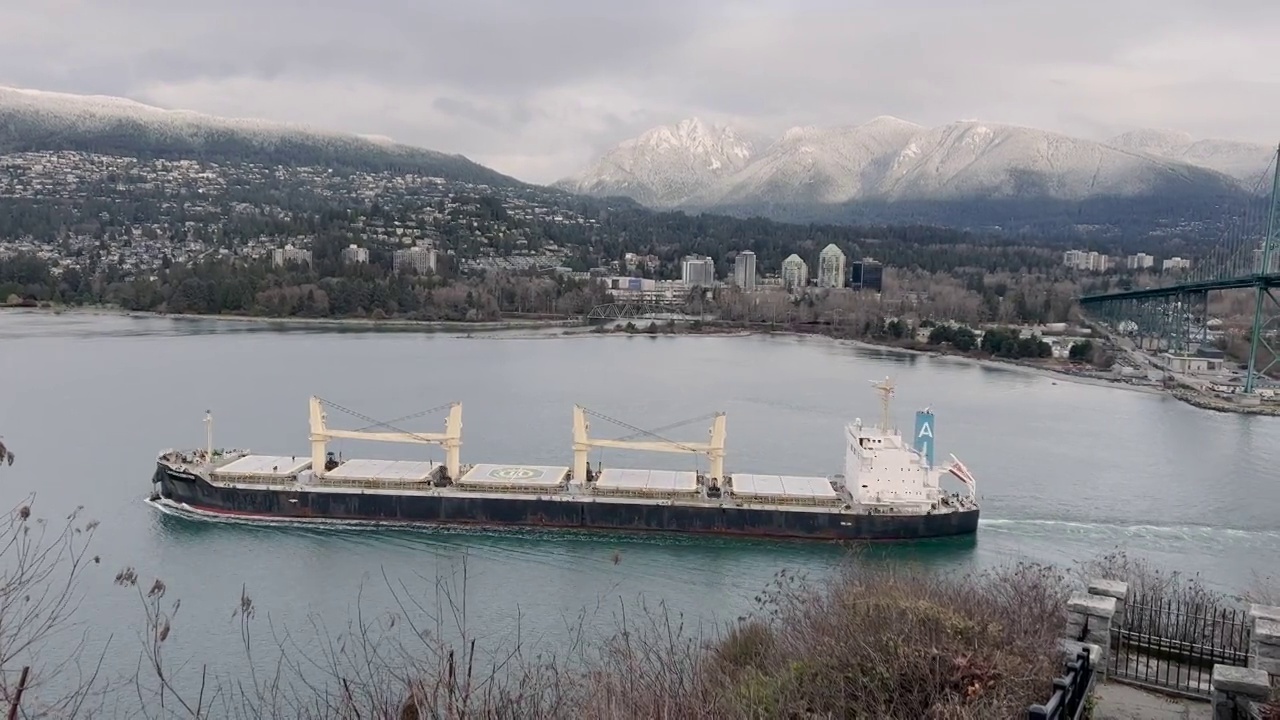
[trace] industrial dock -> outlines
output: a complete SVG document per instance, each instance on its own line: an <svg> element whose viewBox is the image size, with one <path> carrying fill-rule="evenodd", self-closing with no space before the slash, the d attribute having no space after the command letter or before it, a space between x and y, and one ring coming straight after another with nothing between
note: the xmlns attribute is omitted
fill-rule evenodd
<svg viewBox="0 0 1280 720"><path fill-rule="evenodd" d="M310 399L310 453L303 456L261 455L213 447L211 415L205 449L163 452L158 456L151 502L200 514L281 521L329 520L360 524L401 524L539 527L623 531L649 531L835 540L897 540L975 533L979 514L974 477L954 456L941 468L933 464L934 419L930 411L919 411L911 443L893 427L889 404L895 388L888 379L874 386L881 396L881 422L866 426L859 418L845 426L845 472L826 477L725 472L726 415L715 413L705 441L679 442L641 431L647 440L592 438L586 408L572 407L572 466L487 463L461 464L462 404L450 403L443 433L408 432L364 417L382 430L339 430L328 426L325 400ZM707 472L594 467L588 461L590 451L599 448L702 455L708 461ZM440 446L444 451L444 463L421 460L338 459L327 444L343 439ZM957 480L963 492L945 492L940 485L944 476Z"/></svg>

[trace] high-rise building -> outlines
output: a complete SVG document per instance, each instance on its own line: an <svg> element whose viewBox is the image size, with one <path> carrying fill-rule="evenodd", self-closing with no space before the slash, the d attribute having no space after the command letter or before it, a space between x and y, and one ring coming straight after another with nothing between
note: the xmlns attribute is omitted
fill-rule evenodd
<svg viewBox="0 0 1280 720"><path fill-rule="evenodd" d="M1112 260L1109 256L1093 251L1068 250L1064 254L1064 265L1077 270L1086 271L1103 272L1111 268Z"/></svg>
<svg viewBox="0 0 1280 720"><path fill-rule="evenodd" d="M757 283L756 256L754 252L748 250L740 252L736 257L734 264L734 282L742 291L752 291L756 289Z"/></svg>
<svg viewBox="0 0 1280 720"><path fill-rule="evenodd" d="M808 266L798 254L792 254L783 261L781 267L781 276L785 287L789 290L794 290L808 286L809 273Z"/></svg>
<svg viewBox="0 0 1280 720"><path fill-rule="evenodd" d="M872 258L865 258L850 264L850 287L856 290L872 290L878 293L882 292L883 284L883 265Z"/></svg>
<svg viewBox="0 0 1280 720"><path fill-rule="evenodd" d="M1145 253L1138 253L1127 258L1127 265L1128 269L1135 270L1148 269L1153 267L1155 258Z"/></svg>
<svg viewBox="0 0 1280 720"><path fill-rule="evenodd" d="M683 258L681 277L685 285L689 287L713 285L715 280L715 270L714 261L709 257L690 255Z"/></svg>
<svg viewBox="0 0 1280 720"><path fill-rule="evenodd" d="M1163 261L1162 266L1162 271L1172 271L1189 269L1191 264L1189 259L1184 259L1180 257L1173 257Z"/></svg>
<svg viewBox="0 0 1280 720"><path fill-rule="evenodd" d="M273 264L276 266L282 266L293 263L310 264L312 260L312 252L308 250L296 248L291 244L286 244L284 248L277 248L272 251Z"/></svg>
<svg viewBox="0 0 1280 720"><path fill-rule="evenodd" d="M367 248L362 247L352 244L340 251L343 263L353 264L368 263L369 259L369 252Z"/></svg>
<svg viewBox="0 0 1280 720"><path fill-rule="evenodd" d="M829 244L820 252L817 277L817 283L818 287L835 288L845 287L845 273L846 257L843 251L834 244Z"/></svg>
<svg viewBox="0 0 1280 720"><path fill-rule="evenodd" d="M429 243L419 242L415 247L396 250L393 256L393 271L399 273L403 269L410 268L418 274L427 274L436 272L437 266L437 251Z"/></svg>

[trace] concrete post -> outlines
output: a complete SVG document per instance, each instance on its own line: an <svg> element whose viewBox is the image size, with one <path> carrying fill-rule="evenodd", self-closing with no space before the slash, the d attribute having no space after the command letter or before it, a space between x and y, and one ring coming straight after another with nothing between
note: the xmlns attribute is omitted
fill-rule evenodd
<svg viewBox="0 0 1280 720"><path fill-rule="evenodd" d="M1271 690L1268 674L1264 670L1216 664L1213 668L1211 686L1213 713L1214 720L1234 720L1239 717L1251 717L1252 703L1263 702L1269 697Z"/></svg>
<svg viewBox="0 0 1280 720"><path fill-rule="evenodd" d="M1249 616L1252 627L1249 664L1250 668L1261 670L1275 677L1280 677L1280 607L1252 604L1249 610Z"/></svg>
<svg viewBox="0 0 1280 720"><path fill-rule="evenodd" d="M1067 604L1068 616L1066 634L1068 640L1092 644L1101 649L1101 655L1093 659L1101 675L1105 680L1107 664L1110 654L1110 640L1112 620L1116 615L1117 598L1078 592L1071 595Z"/></svg>
<svg viewBox="0 0 1280 720"><path fill-rule="evenodd" d="M1093 579L1088 584L1088 593L1092 595L1115 598L1116 602L1116 613L1112 620L1113 626L1123 627L1126 619L1127 597L1129 588L1127 583L1119 580L1101 579Z"/></svg>

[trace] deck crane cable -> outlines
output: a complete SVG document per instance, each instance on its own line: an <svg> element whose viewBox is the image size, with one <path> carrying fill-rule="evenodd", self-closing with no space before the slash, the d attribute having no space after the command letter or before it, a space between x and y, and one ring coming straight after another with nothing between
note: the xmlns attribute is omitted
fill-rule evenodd
<svg viewBox="0 0 1280 720"><path fill-rule="evenodd" d="M409 415L363 427L358 429L357 432L361 432L383 426L390 426L388 424L404 422L428 415L450 407L454 403L447 403L442 405Z"/></svg>
<svg viewBox="0 0 1280 720"><path fill-rule="evenodd" d="M416 438L430 445L436 442L424 436L395 426L389 423L382 422L321 398L320 402L335 409L349 414L358 419L371 423L370 427L381 427ZM440 406L424 411L418 415L428 414L449 407L455 403L447 403ZM405 418L391 421L398 422Z"/></svg>
<svg viewBox="0 0 1280 720"><path fill-rule="evenodd" d="M717 413L709 413L709 414L667 425L647 431L636 433L619 438L620 441L629 441L647 435L664 432L695 423L713 420L717 415Z"/></svg>
<svg viewBox="0 0 1280 720"><path fill-rule="evenodd" d="M683 425L689 424L703 418L696 418L660 428L656 431L651 431L640 428L583 407L583 412L594 417L613 423L634 433L629 438L648 436L690 452L694 455L695 472L700 472L700 451L688 445L657 434L658 431L668 430ZM604 454L602 448L600 456ZM709 416L714 417L716 413Z"/></svg>

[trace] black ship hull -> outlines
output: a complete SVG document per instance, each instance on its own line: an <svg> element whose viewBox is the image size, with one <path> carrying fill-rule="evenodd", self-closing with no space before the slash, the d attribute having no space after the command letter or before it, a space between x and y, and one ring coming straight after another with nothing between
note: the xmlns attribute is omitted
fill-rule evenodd
<svg viewBox="0 0 1280 720"><path fill-rule="evenodd" d="M310 489L303 491L216 486L199 476L179 472L159 463L154 478L161 498L204 512L237 517L276 520L315 520L597 530L625 532L642 531L824 540L909 540L975 534L980 510L971 508L922 515L787 511L729 506L537 499L524 497L327 492Z"/></svg>

